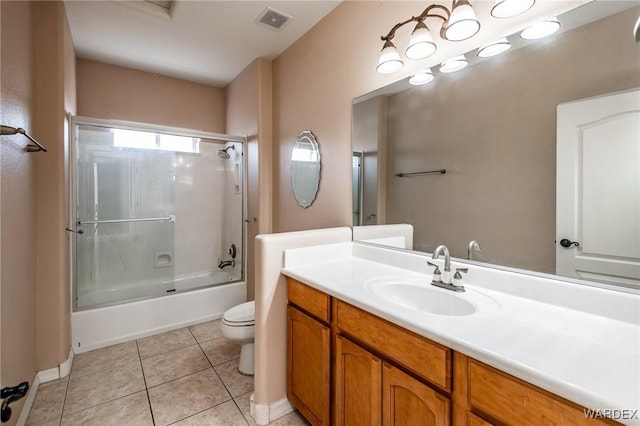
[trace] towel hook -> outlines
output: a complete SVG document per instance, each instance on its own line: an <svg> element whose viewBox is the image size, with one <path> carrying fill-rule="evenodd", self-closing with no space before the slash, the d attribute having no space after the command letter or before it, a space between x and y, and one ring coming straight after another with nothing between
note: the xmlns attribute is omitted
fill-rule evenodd
<svg viewBox="0 0 640 426"><path fill-rule="evenodd" d="M27 152L47 152L47 149L33 138L22 128L18 128L10 126L4 125L0 125L0 135L10 135L21 134L30 140L33 144L28 144L26 148Z"/></svg>

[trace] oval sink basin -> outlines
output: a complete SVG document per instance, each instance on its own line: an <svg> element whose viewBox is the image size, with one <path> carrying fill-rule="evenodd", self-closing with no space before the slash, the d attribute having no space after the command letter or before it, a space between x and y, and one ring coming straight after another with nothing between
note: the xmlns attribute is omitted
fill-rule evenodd
<svg viewBox="0 0 640 426"><path fill-rule="evenodd" d="M436 315L453 316L465 316L497 310L499 306L494 300L480 293L468 289L463 293L458 293L432 286L429 281L416 278L390 279L384 278L376 278L366 282L364 286L377 296L387 301L409 309L420 311Z"/></svg>

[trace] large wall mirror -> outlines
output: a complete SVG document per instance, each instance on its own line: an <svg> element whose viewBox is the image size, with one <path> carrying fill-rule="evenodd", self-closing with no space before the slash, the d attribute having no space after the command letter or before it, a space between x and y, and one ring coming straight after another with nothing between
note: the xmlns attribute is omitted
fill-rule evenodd
<svg viewBox="0 0 640 426"><path fill-rule="evenodd" d="M633 28L640 15L640 3L625 1L595 1L558 17L565 30L545 39L526 44L452 74L440 74L429 84L412 87L404 80L353 101L353 141L354 165L363 168L354 174L354 225L408 223L414 225L413 249L431 253L439 244L446 244L456 258L467 259L469 242L478 241L481 251L473 250L473 259L492 264L640 289L640 106L640 62L640 45L634 41ZM578 126L579 140L569 142L571 149L560 148L560 134L566 126ZM584 106L605 111L604 118L572 119ZM446 173L406 175L444 169ZM568 215L576 219L567 226L563 220ZM612 264L622 265L623 272L611 269ZM582 260L596 264L584 266Z"/></svg>

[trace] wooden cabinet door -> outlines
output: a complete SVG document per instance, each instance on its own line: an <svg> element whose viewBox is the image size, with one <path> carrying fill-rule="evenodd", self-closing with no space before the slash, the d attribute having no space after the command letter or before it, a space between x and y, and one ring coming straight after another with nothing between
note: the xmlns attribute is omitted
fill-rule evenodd
<svg viewBox="0 0 640 426"><path fill-rule="evenodd" d="M390 426L450 426L450 400L411 376L384 362L383 367L383 426Z"/></svg>
<svg viewBox="0 0 640 426"><path fill-rule="evenodd" d="M342 336L336 336L335 361L335 426L355 426L362 425L381 426L382 372L382 362L379 358Z"/></svg>
<svg viewBox="0 0 640 426"><path fill-rule="evenodd" d="M287 368L288 372L287 395L292 403L312 425L330 425L330 328L315 320L293 307L288 305L287 317L288 327Z"/></svg>

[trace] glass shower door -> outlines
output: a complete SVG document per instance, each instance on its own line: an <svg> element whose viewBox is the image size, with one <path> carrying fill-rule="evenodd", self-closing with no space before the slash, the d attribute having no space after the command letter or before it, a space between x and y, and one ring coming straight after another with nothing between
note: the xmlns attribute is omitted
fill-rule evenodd
<svg viewBox="0 0 640 426"><path fill-rule="evenodd" d="M113 129L98 126L78 125L77 130L77 220L79 232L76 239L76 309L84 309L162 295L173 289L174 267L174 229L175 223L174 152L148 149L138 149L130 146L118 146ZM143 148L145 143L145 132L134 132L140 134L136 143Z"/></svg>

